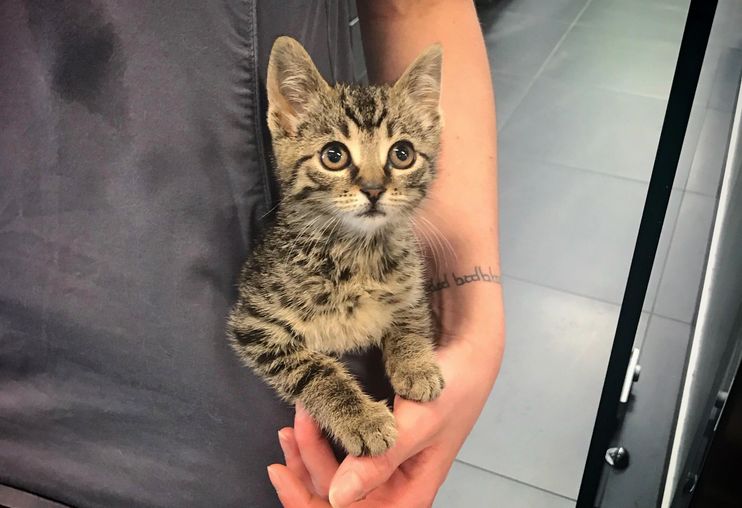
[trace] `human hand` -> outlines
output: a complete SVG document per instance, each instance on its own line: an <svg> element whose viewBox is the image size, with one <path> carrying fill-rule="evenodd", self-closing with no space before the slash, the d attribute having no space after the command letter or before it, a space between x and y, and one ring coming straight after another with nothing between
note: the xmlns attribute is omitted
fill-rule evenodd
<svg viewBox="0 0 742 508"><path fill-rule="evenodd" d="M273 465L269 467L269 475L284 508L327 507L341 508L404 507L430 507L454 459L480 412L494 382L499 364L499 354L485 354L473 346L481 340L455 340L436 352L447 385L438 399L422 404L395 397L394 413L399 435L395 445L382 455L374 457L348 457L339 465L329 445L311 418L302 408L298 407L294 427L282 429L279 435L287 466Z"/></svg>

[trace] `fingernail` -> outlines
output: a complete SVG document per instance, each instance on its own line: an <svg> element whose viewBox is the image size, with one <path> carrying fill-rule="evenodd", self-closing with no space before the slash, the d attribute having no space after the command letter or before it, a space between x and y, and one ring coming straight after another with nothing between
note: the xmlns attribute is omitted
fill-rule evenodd
<svg viewBox="0 0 742 508"><path fill-rule="evenodd" d="M330 488L329 497L330 503L333 508L341 508L363 497L363 486L361 480L355 472L348 472L339 478L334 482L334 486Z"/></svg>
<svg viewBox="0 0 742 508"><path fill-rule="evenodd" d="M286 437L279 430L278 434L278 438L280 447L284 455L284 460L286 459L287 451L287 444Z"/></svg>
<svg viewBox="0 0 742 508"><path fill-rule="evenodd" d="M272 467L268 465L267 470L269 478L277 493L280 491L280 478L279 474L275 471L270 468Z"/></svg>

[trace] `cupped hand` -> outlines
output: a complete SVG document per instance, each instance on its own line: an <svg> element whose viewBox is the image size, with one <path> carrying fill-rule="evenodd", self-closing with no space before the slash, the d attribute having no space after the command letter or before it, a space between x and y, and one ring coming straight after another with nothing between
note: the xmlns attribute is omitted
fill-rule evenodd
<svg viewBox="0 0 742 508"><path fill-rule="evenodd" d="M427 403L418 403L395 397L394 412L399 434L396 444L384 454L374 457L348 457L339 465L329 445L312 419L301 407L297 407L294 428L284 428L278 434L287 465L273 465L268 468L270 478L285 508L343 507L364 508L378 507L391 508L429 507L446 476L457 453L478 417L490 391L498 370L500 354L482 354L475 346L480 340L458 340L436 352L447 385L438 399Z"/></svg>

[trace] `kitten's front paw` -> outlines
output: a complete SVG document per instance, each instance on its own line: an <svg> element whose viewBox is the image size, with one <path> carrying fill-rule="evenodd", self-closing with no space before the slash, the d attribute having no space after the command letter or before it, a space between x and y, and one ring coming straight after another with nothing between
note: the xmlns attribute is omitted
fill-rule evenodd
<svg viewBox="0 0 742 508"><path fill-rule="evenodd" d="M384 402L375 401L363 406L365 408L355 417L347 418L334 429L336 436L348 453L355 456L364 455L379 455L383 453L393 445L397 437L397 431L393 415Z"/></svg>
<svg viewBox="0 0 742 508"><path fill-rule="evenodd" d="M402 364L397 367L391 377L390 381L396 393L406 399L421 402L427 402L436 399L440 394L445 384L440 368L434 361L410 364Z"/></svg>

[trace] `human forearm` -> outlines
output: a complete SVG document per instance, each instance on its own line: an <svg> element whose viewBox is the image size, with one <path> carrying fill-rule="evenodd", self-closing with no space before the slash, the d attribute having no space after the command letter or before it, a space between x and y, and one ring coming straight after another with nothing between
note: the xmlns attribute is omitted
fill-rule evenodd
<svg viewBox="0 0 742 508"><path fill-rule="evenodd" d="M497 221L497 153L494 99L486 51L473 3L467 0L416 1L368 0L358 2L369 76L371 82L392 82L422 49L436 42L443 44L442 105L444 124L437 177L422 215L434 226L419 221L423 234L430 237L428 244L433 256L433 283L442 286L435 294L446 333L480 337L494 347L488 349L498 355L501 348L502 310L499 284L483 280L457 285L454 276L477 274L477 266L487 277L500 275ZM480 332L486 328L492 328L497 339ZM466 327L477 327L479 334L466 334ZM445 240L432 238L438 231Z"/></svg>

